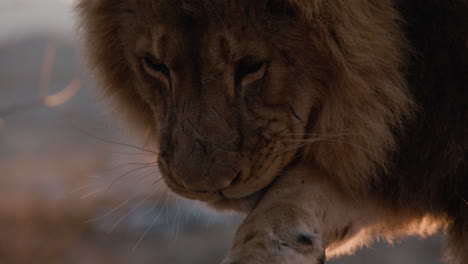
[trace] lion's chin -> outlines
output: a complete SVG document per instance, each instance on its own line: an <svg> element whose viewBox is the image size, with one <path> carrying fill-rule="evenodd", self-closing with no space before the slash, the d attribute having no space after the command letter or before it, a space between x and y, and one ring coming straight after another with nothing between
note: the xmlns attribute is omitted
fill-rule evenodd
<svg viewBox="0 0 468 264"><path fill-rule="evenodd" d="M202 202L215 209L225 211L227 210L247 213L251 211L256 204L258 200L275 180L278 174L271 171L272 172L263 174L264 177L247 177L243 180L232 185L226 189L215 192L193 192L188 190L182 186L175 180L170 177L163 175L163 179L171 191L178 195L187 199L196 200Z"/></svg>
<svg viewBox="0 0 468 264"><path fill-rule="evenodd" d="M242 196L240 193L235 193L239 196L232 197L228 195L223 192L219 192L209 193L211 192L201 193L190 192L183 189L169 181L170 182L166 182L168 186L171 191L180 196L187 199L199 201L208 205L208 206L220 211L234 211L242 213L247 213L251 211L254 207L261 196L262 196L269 185L259 190L248 192L244 192Z"/></svg>
<svg viewBox="0 0 468 264"><path fill-rule="evenodd" d="M187 199L199 201L208 205L208 206L220 211L234 211L242 213L247 213L251 211L260 197L262 196L266 188L260 190L252 193L247 193L241 197L229 197L225 195L221 192L213 193L194 193L185 191L181 191L180 189L175 190L171 188L173 192L182 197Z"/></svg>
<svg viewBox="0 0 468 264"><path fill-rule="evenodd" d="M193 192L188 190L183 186L182 186L174 179L165 175L162 175L167 187L174 193L184 198L192 200L197 200L217 209L223 210L248 211L248 209L254 206L257 200L264 192L268 187L274 181L275 177L262 178L252 177L243 182L235 184L223 190L212 192Z"/></svg>
<svg viewBox="0 0 468 264"><path fill-rule="evenodd" d="M221 211L234 211L242 213L249 213L255 206L257 202L264 193L264 189L261 190L246 196L239 198L230 198L223 196L225 195L220 195L220 199L207 202L207 204L211 207Z"/></svg>

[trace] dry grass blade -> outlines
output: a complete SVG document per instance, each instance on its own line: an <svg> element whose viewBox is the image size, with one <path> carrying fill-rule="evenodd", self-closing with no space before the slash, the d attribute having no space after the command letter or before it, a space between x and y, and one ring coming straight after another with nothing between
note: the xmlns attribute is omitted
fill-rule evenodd
<svg viewBox="0 0 468 264"><path fill-rule="evenodd" d="M59 105L63 104L73 98L80 89L81 85L81 80L78 78L74 78L66 88L55 94L51 95L47 95L42 97L42 102L44 106L49 107L55 107Z"/></svg>
<svg viewBox="0 0 468 264"><path fill-rule="evenodd" d="M48 92L50 85L54 62L55 62L57 50L57 46L55 42L51 41L49 41L46 45L44 52L44 56L42 65L41 67L39 85L39 97L41 98L45 97L48 93Z"/></svg>
<svg viewBox="0 0 468 264"><path fill-rule="evenodd" d="M45 46L44 57L40 72L38 91L38 98L34 100L27 102L16 104L10 107L0 109L0 120L5 122L2 118L15 114L30 110L39 107L43 107L52 108L63 104L72 99L81 88L81 81L77 76L62 90L52 95L48 95L48 93L50 86L53 67L56 57L57 47L55 43L51 41Z"/></svg>

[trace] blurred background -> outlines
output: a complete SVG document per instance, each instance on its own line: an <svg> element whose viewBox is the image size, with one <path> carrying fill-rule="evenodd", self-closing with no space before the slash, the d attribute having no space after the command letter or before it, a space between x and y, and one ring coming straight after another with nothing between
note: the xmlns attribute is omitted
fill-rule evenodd
<svg viewBox="0 0 468 264"><path fill-rule="evenodd" d="M0 0L0 264L52 263L67 264L145 263L178 264L218 263L227 254L235 229L241 220L240 216L216 213L195 202L185 200L170 194L160 179L153 155L127 136L124 129L109 117L106 104L96 101L95 86L90 76L84 71L75 29L73 9L74 0ZM335 264L365 264L369 263L430 264L441 263L442 249L441 236L435 236L422 240L410 238L394 244L378 243L351 256L327 262Z"/></svg>

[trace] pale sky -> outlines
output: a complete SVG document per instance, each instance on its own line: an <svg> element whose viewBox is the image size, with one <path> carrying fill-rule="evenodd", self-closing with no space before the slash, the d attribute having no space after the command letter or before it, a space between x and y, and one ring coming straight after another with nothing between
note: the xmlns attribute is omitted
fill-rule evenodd
<svg viewBox="0 0 468 264"><path fill-rule="evenodd" d="M74 23L73 4L74 0L0 0L0 42L6 41L10 41L25 37L32 34L47 34L68 37L73 35L74 31Z"/></svg>

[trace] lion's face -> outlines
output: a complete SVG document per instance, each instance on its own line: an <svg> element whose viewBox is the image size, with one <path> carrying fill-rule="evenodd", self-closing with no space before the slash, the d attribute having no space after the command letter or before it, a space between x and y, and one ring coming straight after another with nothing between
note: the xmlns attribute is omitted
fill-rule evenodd
<svg viewBox="0 0 468 264"><path fill-rule="evenodd" d="M135 76L133 85L127 89L136 89L140 101L151 109L152 119L158 131L159 162L164 179L170 188L177 193L188 198L209 201L216 201L222 198L242 198L258 191L268 185L293 158L298 149L294 140L304 133L313 100L310 89L306 90L307 72L301 68L303 53L308 48L298 41L293 47L294 39L304 35L298 22L291 22L286 13L271 13L266 3L238 3L235 8L230 8L222 1L213 1L212 6L200 1L197 5L168 0L160 3L152 14L148 5L130 5L131 13L127 14L128 20L121 33L124 38L126 58Z"/></svg>
<svg viewBox="0 0 468 264"><path fill-rule="evenodd" d="M81 0L79 8L88 57L100 77L104 93L116 101L117 109L130 124L154 139L147 148L159 148L159 161L163 177L170 188L184 197L207 201L217 206L224 201L232 202L248 197L269 185L278 174L297 157L315 165L330 175L330 179L348 189L358 189L365 185L366 175L374 174L377 168L385 168L386 156L394 147L392 128L400 124L410 105L400 73L402 63L399 55L404 46L392 20L383 23L378 19L369 19L370 15L394 17L393 11L383 1L346 3L342 1L252 0L219 1L215 0ZM386 36L385 40L374 41L375 36Z"/></svg>

